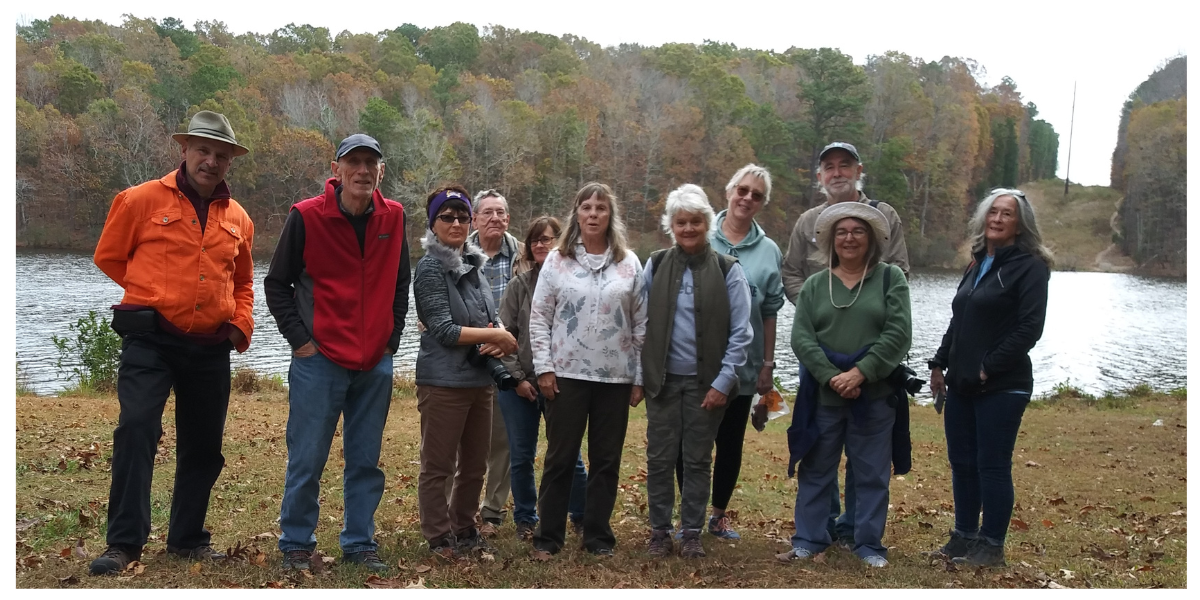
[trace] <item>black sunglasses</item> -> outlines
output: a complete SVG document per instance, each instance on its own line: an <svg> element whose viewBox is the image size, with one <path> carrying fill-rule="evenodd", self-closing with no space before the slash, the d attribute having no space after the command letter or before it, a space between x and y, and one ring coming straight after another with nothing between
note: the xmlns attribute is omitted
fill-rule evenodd
<svg viewBox="0 0 1200 600"><path fill-rule="evenodd" d="M458 223L469 224L472 218L468 216L455 215L443 214L438 216L435 218L443 223L450 224L458 222Z"/></svg>
<svg viewBox="0 0 1200 600"><path fill-rule="evenodd" d="M765 198L765 194L756 190L752 191L750 187L745 185L740 185L736 187L736 191L739 196L744 197L748 195L754 202L762 202Z"/></svg>

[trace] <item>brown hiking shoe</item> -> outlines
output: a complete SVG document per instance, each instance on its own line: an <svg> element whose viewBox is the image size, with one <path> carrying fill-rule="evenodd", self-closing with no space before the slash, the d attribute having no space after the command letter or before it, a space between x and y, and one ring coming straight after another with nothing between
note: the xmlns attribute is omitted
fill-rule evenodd
<svg viewBox="0 0 1200 600"><path fill-rule="evenodd" d="M90 575L114 575L120 573L128 566L130 562L140 559L140 551L132 552L117 546L109 545L105 552L90 563L89 569Z"/></svg>
<svg viewBox="0 0 1200 600"><path fill-rule="evenodd" d="M209 545L204 545L189 549L182 549L167 545L167 553L177 557L192 560L205 560L216 561L226 559L226 554L215 550Z"/></svg>
<svg viewBox="0 0 1200 600"><path fill-rule="evenodd" d="M282 567L284 571L293 570L297 571L306 570L311 570L312 552L307 550L298 549L285 552Z"/></svg>
<svg viewBox="0 0 1200 600"><path fill-rule="evenodd" d="M484 520L481 526L478 527L478 534L486 538L495 537L497 533L498 524L492 522L487 520Z"/></svg>
<svg viewBox="0 0 1200 600"><path fill-rule="evenodd" d="M518 522L516 525L516 536L519 541L531 541L533 537L535 526L534 524L526 522Z"/></svg>
<svg viewBox="0 0 1200 600"><path fill-rule="evenodd" d="M683 539L680 552L681 558L702 558L706 556L703 546L700 539L700 534L699 530L684 530Z"/></svg>
<svg viewBox="0 0 1200 600"><path fill-rule="evenodd" d="M674 550L674 545L671 536L672 532L670 528L664 529L653 529L648 544L647 552L651 557L658 558L666 557L672 554Z"/></svg>

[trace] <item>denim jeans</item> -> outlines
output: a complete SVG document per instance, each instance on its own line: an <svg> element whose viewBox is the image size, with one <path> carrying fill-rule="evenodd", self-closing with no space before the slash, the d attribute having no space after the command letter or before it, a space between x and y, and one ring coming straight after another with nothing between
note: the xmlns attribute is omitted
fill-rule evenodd
<svg viewBox="0 0 1200 600"><path fill-rule="evenodd" d="M1001 392L975 396L962 396L950 390L948 394L944 412L944 424L949 461L951 466L956 529L963 534L978 533L994 545L1003 544L1011 518L1015 495L1012 477L1012 456L1021 421L1030 396L1024 393ZM982 509L982 528L979 522Z"/></svg>
<svg viewBox="0 0 1200 600"><path fill-rule="evenodd" d="M536 524L539 519L537 513L537 488L535 484L534 465L541 422L545 409L546 399L539 393L535 401L530 401L518 395L514 389L499 392L499 403L507 431L510 454L511 486L514 505L514 522ZM586 499L587 472L580 452L572 483L568 511L572 521L577 522L583 519Z"/></svg>
<svg viewBox="0 0 1200 600"><path fill-rule="evenodd" d="M856 499L854 553L860 557L875 555L887 557L887 549L881 542L886 522L891 471L892 431L896 411L883 399L870 400L862 423L856 422L849 406L818 406L816 417L819 433L816 443L800 463L796 472L798 487L795 508L796 533L792 538L792 547L802 547L814 553L823 552L833 541L827 526L830 496L843 449L855 469Z"/></svg>
<svg viewBox="0 0 1200 600"><path fill-rule="evenodd" d="M319 515L319 486L339 417L344 419L342 436L345 467L343 476L344 526L340 534L340 545L344 554L376 549L374 515L383 493L386 476L378 466L383 432L389 408L392 386L393 356L386 353L370 371L349 370L331 361L318 351L314 356L292 359L289 371L289 412L286 434L288 454L280 521L281 535L277 545L281 551L316 549L315 531Z"/></svg>

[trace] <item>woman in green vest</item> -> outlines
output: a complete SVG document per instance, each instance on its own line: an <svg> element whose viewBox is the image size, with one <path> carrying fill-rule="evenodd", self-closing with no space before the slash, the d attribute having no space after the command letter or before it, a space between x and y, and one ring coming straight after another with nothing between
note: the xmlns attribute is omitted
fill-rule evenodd
<svg viewBox="0 0 1200 600"><path fill-rule="evenodd" d="M894 391L885 379L907 354L911 343L911 319L908 286L901 268L881 262L882 248L889 235L888 221L879 210L863 203L849 202L832 205L819 215L816 225L817 246L831 266L807 279L798 295L791 339L794 352L807 371L796 398L797 420L807 414L810 435L801 450L789 431L789 449L799 457L793 550L778 556L782 560L806 559L824 551L833 542L828 530L829 500L843 448L853 466L857 490L854 553L871 567L887 567L887 549L882 543L888 503L892 453L892 432L897 410L887 401Z"/></svg>
<svg viewBox="0 0 1200 600"><path fill-rule="evenodd" d="M681 451L684 467L681 500L682 556L687 559L706 556L700 538L709 498L713 444L729 399L738 397L738 368L744 364L754 334L750 325L750 295L744 272L734 258L716 253L708 241L715 215L702 188L687 183L669 194L661 224L676 244L671 248L653 253L643 269L648 309L646 335L641 357L647 412L647 485L651 530L648 552L657 558L673 553L674 470Z"/></svg>

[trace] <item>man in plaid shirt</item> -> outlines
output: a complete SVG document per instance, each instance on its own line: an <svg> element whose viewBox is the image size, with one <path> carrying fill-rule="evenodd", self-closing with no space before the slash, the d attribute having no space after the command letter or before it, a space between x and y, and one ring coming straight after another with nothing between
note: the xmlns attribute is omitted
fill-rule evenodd
<svg viewBox="0 0 1200 600"><path fill-rule="evenodd" d="M481 247L488 259L482 270L489 282L495 304L498 308L509 281L513 276L515 263L523 250L523 244L507 232L510 217L506 200L497 190L489 189L477 193L474 199L473 231L467 241ZM510 455L507 432L499 402L494 402L492 431L483 501L479 512L483 521L479 532L486 536L493 536L507 514L504 508L510 494Z"/></svg>

